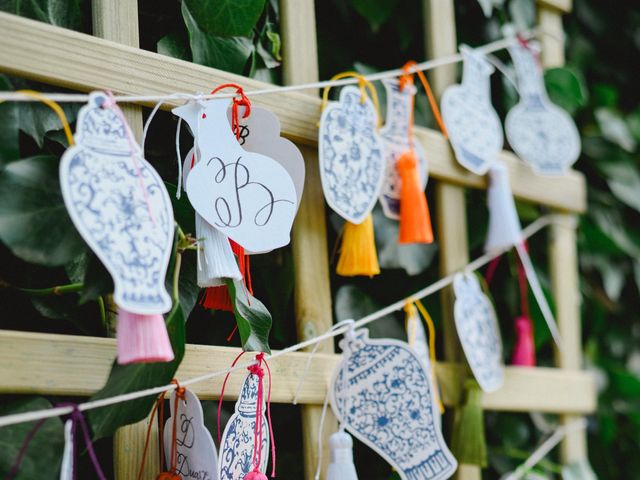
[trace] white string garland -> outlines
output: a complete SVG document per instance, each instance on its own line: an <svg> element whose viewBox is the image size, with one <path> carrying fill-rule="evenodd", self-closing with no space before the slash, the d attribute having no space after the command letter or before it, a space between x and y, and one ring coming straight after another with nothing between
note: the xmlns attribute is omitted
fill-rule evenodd
<svg viewBox="0 0 640 480"><path fill-rule="evenodd" d="M401 310L409 299L415 300L424 298L453 283L455 272L445 277L411 295L363 317L356 321L351 325L344 325L339 328L333 327L323 334L288 347L266 356L265 360L272 360L287 354L298 351L321 342L326 339L335 337L344 333L350 329L362 327L391 313ZM173 383L166 385L151 388L78 404L77 408L81 411L91 410L171 391L179 387ZM74 408L65 406L9 415L0 417L0 427L71 414ZM208 373L180 382L180 386L184 387L226 375L237 370L245 369L257 362L252 361L225 369ZM468 263L461 271L466 272L475 271L510 250L512 246L502 249L487 253ZM522 230L522 239L525 240L553 223L554 215L544 215Z"/></svg>
<svg viewBox="0 0 640 480"><path fill-rule="evenodd" d="M162 95L112 95L118 103L165 103L182 99L186 101L197 100L205 100L215 98L233 98L237 94L227 93L205 94L174 93ZM437 58L418 63L406 71L402 69L393 69L362 76L369 81L376 81L391 78L399 77L404 74L430 70L438 67L457 63L463 60L462 54L458 53ZM279 86L268 88L245 91L244 94L249 97L254 97L296 91L319 89L330 86L342 86L356 84L361 80L358 78L347 78L338 80L331 80L286 86ZM493 53L517 44L518 40L514 35L485 44L474 49L485 54ZM89 94L61 93L42 93L42 97L56 102L85 103L89 100ZM41 100L18 92L2 91L0 95L0 101L33 102ZM539 28L520 33L520 38L528 40L544 34L560 41L555 35Z"/></svg>

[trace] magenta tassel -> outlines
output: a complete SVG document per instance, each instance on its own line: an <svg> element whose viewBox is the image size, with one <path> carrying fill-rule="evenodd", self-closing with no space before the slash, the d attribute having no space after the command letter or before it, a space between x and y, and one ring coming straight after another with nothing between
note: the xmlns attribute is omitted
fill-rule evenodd
<svg viewBox="0 0 640 480"><path fill-rule="evenodd" d="M167 362L173 360L174 356L163 316L159 314L145 315L132 313L119 308L118 316L117 339L118 364L161 362Z"/></svg>
<svg viewBox="0 0 640 480"><path fill-rule="evenodd" d="M263 473L259 471L254 470L250 472L244 477L244 480L268 480L268 477Z"/></svg>
<svg viewBox="0 0 640 480"><path fill-rule="evenodd" d="M536 365L535 352L535 346L533 332L533 326L531 320L527 317L521 316L515 319L516 340L512 357L512 365L533 367Z"/></svg>

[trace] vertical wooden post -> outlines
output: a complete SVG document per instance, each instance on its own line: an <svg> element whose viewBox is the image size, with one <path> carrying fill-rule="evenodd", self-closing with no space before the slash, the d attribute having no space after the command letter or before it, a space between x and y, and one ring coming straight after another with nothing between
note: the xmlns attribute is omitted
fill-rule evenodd
<svg viewBox="0 0 640 480"><path fill-rule="evenodd" d="M292 238L295 278L294 292L296 324L299 338L303 340L313 337L330 328L332 324L332 312L326 227L323 192L321 187L316 148L301 147L306 163L306 175L304 195L293 227ZM284 83L290 84L318 81L318 65L314 0L280 0ZM317 461L319 418L322 409L318 406L306 405L302 407L302 424L305 479L313 480ZM335 417L328 411L323 434L323 469L325 473L329 455L327 447L328 435L337 428ZM322 352L333 352L333 343L327 340L317 349ZM318 93L310 91L311 96Z"/></svg>
<svg viewBox="0 0 640 480"><path fill-rule="evenodd" d="M549 263L552 291L556 306L556 317L563 342L561 351L556 349L555 354L556 365L563 369L573 370L582 369L582 357L579 279L576 235L577 219L573 215L559 213L551 228L549 252ZM538 7L538 22L541 29L551 35L542 35L542 62L545 67L555 67L565 64L564 43L564 33L562 23L562 12L541 2ZM563 463L568 464L588 457L585 431L575 431L568 434L561 445L561 458ZM573 415L562 415L560 420L564 425L579 418Z"/></svg>
<svg viewBox="0 0 640 480"><path fill-rule="evenodd" d="M469 262L465 193L464 188L439 181L436 185L436 211L440 252L440 273L444 276L458 270ZM425 41L428 58L434 58L457 53L457 42L455 18L455 9L453 0L424 0L425 30ZM443 319L444 354L446 361L465 361L458 339L453 318L453 291L448 288L442 291ZM435 94L440 97L446 87L456 82L456 67L452 65L438 68L429 73ZM481 468L469 465L460 465L455 477L458 480L477 480L481 478Z"/></svg>
<svg viewBox="0 0 640 480"><path fill-rule="evenodd" d="M137 0L92 0L93 30L94 35L103 38L135 47L139 47L138 10ZM148 423L148 419L123 427L117 430L114 439L114 470L116 479L125 480L136 478L142 457ZM157 424L153 423L148 456L146 463L145 475L141 478L148 480L154 480L160 469L158 454L153 454L158 451L157 434ZM134 136L140 141L143 127L141 107L133 105L120 105Z"/></svg>

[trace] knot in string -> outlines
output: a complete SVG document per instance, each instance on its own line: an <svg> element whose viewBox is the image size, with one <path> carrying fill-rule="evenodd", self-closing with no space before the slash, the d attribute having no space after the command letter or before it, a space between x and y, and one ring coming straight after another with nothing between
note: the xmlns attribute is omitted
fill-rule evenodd
<svg viewBox="0 0 640 480"><path fill-rule="evenodd" d="M232 130L238 140L240 139L241 131L239 120L240 119L238 111L239 111L238 107L243 105L244 111L242 117L243 119L249 117L251 110L251 102L244 92L242 87L234 83L227 83L220 85L211 91L211 95L227 88L235 88L236 97L233 97L232 110Z"/></svg>
<svg viewBox="0 0 640 480"><path fill-rule="evenodd" d="M360 100L363 105L367 99L371 100L374 106L377 116L377 127L381 127L381 119L378 96L374 85L364 76L354 71L347 71L334 75L330 80L330 82L346 78L353 78L357 79L358 86L360 90L361 96ZM325 109L328 103L328 95L332 85L327 85L324 90L322 98L321 111Z"/></svg>

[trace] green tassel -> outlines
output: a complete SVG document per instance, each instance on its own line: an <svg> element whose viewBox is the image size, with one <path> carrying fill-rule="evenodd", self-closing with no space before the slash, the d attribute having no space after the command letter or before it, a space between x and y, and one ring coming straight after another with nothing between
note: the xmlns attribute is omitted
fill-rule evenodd
<svg viewBox="0 0 640 480"><path fill-rule="evenodd" d="M465 403L456 410L452 442L452 452L460 464L475 465L485 468L487 465L487 450L485 438L483 413L481 404L482 402L482 390L476 381L472 379L467 379L464 386L465 392Z"/></svg>

